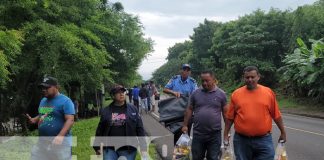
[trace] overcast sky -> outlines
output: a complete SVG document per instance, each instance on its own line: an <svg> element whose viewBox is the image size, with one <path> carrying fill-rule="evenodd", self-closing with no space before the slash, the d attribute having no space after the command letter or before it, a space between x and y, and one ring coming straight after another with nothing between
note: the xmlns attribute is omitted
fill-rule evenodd
<svg viewBox="0 0 324 160"><path fill-rule="evenodd" d="M165 59L168 55L167 49L178 42L182 42L189 39L189 36L193 34L193 28L197 27L199 23L202 23L204 19L226 22L232 20L238 19L239 16L243 16L251 13L257 9L268 11L271 7L280 9L281 10L291 9L293 10L302 5L314 3L317 0L113 0L110 2L116 2L118 1L122 3L126 12L139 16L140 20L144 27L144 32L146 37L149 37L154 40L154 52L146 59L142 63L138 71L145 81L151 77L153 72L167 61Z"/></svg>

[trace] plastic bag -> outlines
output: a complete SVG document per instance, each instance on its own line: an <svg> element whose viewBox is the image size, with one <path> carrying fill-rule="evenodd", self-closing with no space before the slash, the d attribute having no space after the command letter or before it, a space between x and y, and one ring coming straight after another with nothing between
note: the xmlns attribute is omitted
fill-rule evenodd
<svg viewBox="0 0 324 160"><path fill-rule="evenodd" d="M234 160L234 155L232 147L231 148L230 144L226 145L221 147L222 155L220 159L221 160Z"/></svg>
<svg viewBox="0 0 324 160"><path fill-rule="evenodd" d="M288 160L288 156L286 150L286 148L284 144L284 141L279 141L279 142L276 149L274 160Z"/></svg>
<svg viewBox="0 0 324 160"><path fill-rule="evenodd" d="M176 160L188 160L190 159L191 143L191 138L187 135L189 134L182 134L178 140L175 147L174 152L174 154L173 159Z"/></svg>

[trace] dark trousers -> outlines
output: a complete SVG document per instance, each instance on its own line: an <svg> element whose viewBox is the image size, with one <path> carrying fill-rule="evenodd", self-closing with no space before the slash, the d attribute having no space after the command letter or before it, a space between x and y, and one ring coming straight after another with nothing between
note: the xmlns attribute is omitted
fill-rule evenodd
<svg viewBox="0 0 324 160"><path fill-rule="evenodd" d="M147 97L148 110L149 112L151 110L150 97Z"/></svg>
<svg viewBox="0 0 324 160"><path fill-rule="evenodd" d="M195 160L203 160L206 154L206 156L207 160L218 160L218 158L220 153L221 141L221 130L214 133L209 134L204 136L195 134L193 137L192 144L192 159ZM206 153L207 151L207 155Z"/></svg>
<svg viewBox="0 0 324 160"><path fill-rule="evenodd" d="M137 108L139 111L139 100L137 99L133 99L133 103Z"/></svg>
<svg viewBox="0 0 324 160"><path fill-rule="evenodd" d="M133 99L131 94L130 96L129 94L129 103L132 103L132 99Z"/></svg>

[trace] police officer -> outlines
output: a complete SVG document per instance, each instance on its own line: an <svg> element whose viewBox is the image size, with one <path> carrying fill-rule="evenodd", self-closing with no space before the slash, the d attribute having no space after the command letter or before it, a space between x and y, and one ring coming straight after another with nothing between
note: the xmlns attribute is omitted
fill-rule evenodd
<svg viewBox="0 0 324 160"><path fill-rule="evenodd" d="M180 75L177 75L170 79L168 83L165 87L163 91L164 93L171 94L177 97L180 97L180 95L187 96L189 96L192 92L198 88L197 85L196 81L191 77L190 78L191 70L191 66L188 64L183 64L182 66L182 70L180 71Z"/></svg>
<svg viewBox="0 0 324 160"><path fill-rule="evenodd" d="M197 85L196 81L191 77L190 78L191 70L191 66L188 64L183 64L181 68L180 75L177 75L170 79L168 83L165 87L163 91L164 93L171 94L178 98L181 96L184 96L189 97L191 93L198 88ZM179 139L182 133L181 130L175 133L174 134L174 143L175 145L178 139ZM189 135L192 123L190 122L189 121L188 128Z"/></svg>

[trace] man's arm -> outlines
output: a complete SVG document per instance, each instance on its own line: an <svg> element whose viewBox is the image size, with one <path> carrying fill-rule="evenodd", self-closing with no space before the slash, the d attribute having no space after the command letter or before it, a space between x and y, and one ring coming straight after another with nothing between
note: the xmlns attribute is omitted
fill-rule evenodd
<svg viewBox="0 0 324 160"><path fill-rule="evenodd" d="M233 120L232 120L225 118L225 122L224 135L224 143L230 142L229 141L229 134L231 127L233 123Z"/></svg>
<svg viewBox="0 0 324 160"><path fill-rule="evenodd" d="M25 114L25 115L27 118L29 122L29 123L34 124L38 122L39 120L39 116L37 116L33 118L28 114Z"/></svg>
<svg viewBox="0 0 324 160"><path fill-rule="evenodd" d="M286 133L284 127L283 121L281 115L279 118L275 119L274 120L274 121L278 127L281 133L281 134L278 141L283 140L284 140L285 143L286 141Z"/></svg>
<svg viewBox="0 0 324 160"><path fill-rule="evenodd" d="M178 98L180 97L180 93L178 92L176 92L170 89L166 88L164 88L163 92L169 94L171 94Z"/></svg>
<svg viewBox="0 0 324 160"><path fill-rule="evenodd" d="M184 121L182 129L183 134L184 133L188 133L188 124L191 117L192 117L193 109L192 105L189 105L186 110L185 112Z"/></svg>
<svg viewBox="0 0 324 160"><path fill-rule="evenodd" d="M57 136L54 138L53 143L54 144L58 144L56 145L62 144L62 143L64 139L64 137L68 132L71 128L74 123L74 115L67 115L63 116L65 117L65 122L63 127Z"/></svg>

